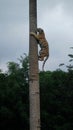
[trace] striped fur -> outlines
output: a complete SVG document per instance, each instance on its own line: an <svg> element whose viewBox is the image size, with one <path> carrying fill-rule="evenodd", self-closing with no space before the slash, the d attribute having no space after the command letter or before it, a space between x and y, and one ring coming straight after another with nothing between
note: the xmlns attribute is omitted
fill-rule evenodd
<svg viewBox="0 0 73 130"><path fill-rule="evenodd" d="M44 71L44 67L45 63L47 60L49 56L49 46L47 41L45 37L45 33L44 33L43 29L39 28L38 27L36 33L32 32L30 32L30 35L34 36L38 43L41 49L39 52L38 59L38 60L43 61L44 61L42 67L42 71Z"/></svg>

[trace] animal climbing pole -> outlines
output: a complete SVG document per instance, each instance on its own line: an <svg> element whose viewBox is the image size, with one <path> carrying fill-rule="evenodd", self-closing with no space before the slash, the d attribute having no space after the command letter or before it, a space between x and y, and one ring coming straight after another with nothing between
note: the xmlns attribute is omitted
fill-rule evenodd
<svg viewBox="0 0 73 130"><path fill-rule="evenodd" d="M38 49L36 41L34 37L32 36L30 36L30 32L35 32L35 31L37 28L37 0L29 0L29 94L30 110L30 130L40 130L40 99L39 84L39 79L38 64Z"/></svg>

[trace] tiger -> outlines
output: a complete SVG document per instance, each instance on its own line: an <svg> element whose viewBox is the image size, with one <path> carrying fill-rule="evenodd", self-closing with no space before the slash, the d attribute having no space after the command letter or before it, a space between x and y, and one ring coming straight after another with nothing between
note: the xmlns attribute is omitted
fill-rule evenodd
<svg viewBox="0 0 73 130"><path fill-rule="evenodd" d="M39 45L41 49L39 52L38 59L38 60L43 61L44 61L42 67L42 71L44 71L44 67L45 63L49 57L49 46L47 40L46 41L44 30L40 28L36 28L38 29L34 32L36 33L32 32L30 32L30 35L33 36L34 36L34 37L37 41L37 42ZM45 57L46 57L46 58L45 59Z"/></svg>

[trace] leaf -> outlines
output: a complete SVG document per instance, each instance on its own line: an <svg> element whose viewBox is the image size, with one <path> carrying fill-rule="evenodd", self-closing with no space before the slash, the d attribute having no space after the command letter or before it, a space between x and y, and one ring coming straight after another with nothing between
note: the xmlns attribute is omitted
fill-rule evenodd
<svg viewBox="0 0 73 130"><path fill-rule="evenodd" d="M73 60L73 59L70 59L69 62L72 62Z"/></svg>
<svg viewBox="0 0 73 130"><path fill-rule="evenodd" d="M70 47L70 49L73 49L73 47Z"/></svg>
<svg viewBox="0 0 73 130"><path fill-rule="evenodd" d="M67 68L72 69L73 67L72 65L68 65L70 66L66 66Z"/></svg>
<svg viewBox="0 0 73 130"><path fill-rule="evenodd" d="M59 67L64 65L64 63L61 63L59 66Z"/></svg>
<svg viewBox="0 0 73 130"><path fill-rule="evenodd" d="M73 54L68 54L69 57L73 58Z"/></svg>

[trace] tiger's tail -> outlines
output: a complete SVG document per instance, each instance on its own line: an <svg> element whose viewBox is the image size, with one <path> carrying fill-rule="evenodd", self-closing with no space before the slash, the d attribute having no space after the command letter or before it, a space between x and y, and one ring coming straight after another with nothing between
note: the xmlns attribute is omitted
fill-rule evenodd
<svg viewBox="0 0 73 130"><path fill-rule="evenodd" d="M44 66L46 62L49 57L49 56L48 54L44 61L42 67L42 71L44 71Z"/></svg>

